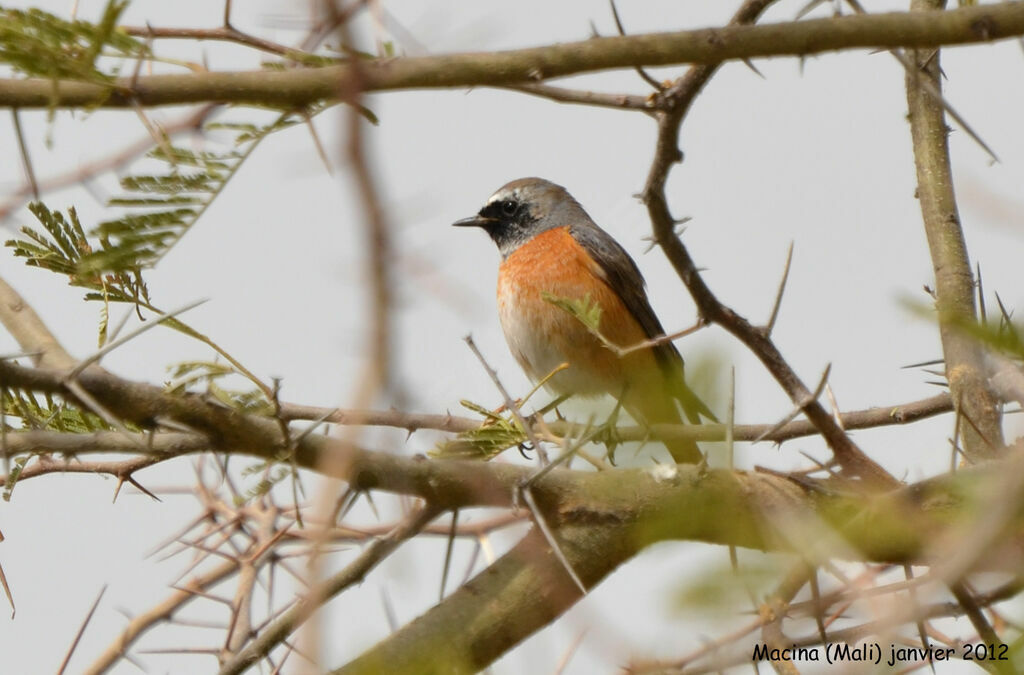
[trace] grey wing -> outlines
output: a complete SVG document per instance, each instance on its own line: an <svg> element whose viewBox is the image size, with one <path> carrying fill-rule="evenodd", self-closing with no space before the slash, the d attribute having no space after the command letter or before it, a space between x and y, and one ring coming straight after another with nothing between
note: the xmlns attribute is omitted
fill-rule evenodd
<svg viewBox="0 0 1024 675"><path fill-rule="evenodd" d="M606 275L606 281L624 302L627 308L638 321L649 339L664 336L665 332L650 304L644 288L645 283L637 264L622 247L612 237L595 225L591 226L572 225L569 232L599 265ZM668 382L673 395L680 401L688 419L693 423L699 423L699 415L718 421L710 409L690 390L685 381L683 359L673 343L666 341L652 348L658 363Z"/></svg>

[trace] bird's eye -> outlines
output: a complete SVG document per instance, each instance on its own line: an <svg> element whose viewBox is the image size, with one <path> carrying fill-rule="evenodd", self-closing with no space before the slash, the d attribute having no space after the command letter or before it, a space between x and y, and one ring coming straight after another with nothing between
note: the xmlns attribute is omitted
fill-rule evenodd
<svg viewBox="0 0 1024 675"><path fill-rule="evenodd" d="M501 210L504 215L509 216L515 215L518 209L518 204L514 201L506 200L501 202L500 206Z"/></svg>

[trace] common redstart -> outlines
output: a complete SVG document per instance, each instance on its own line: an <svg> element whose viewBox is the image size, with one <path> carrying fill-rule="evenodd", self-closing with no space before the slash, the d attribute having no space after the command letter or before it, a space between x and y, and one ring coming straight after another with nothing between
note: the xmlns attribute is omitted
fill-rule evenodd
<svg viewBox="0 0 1024 675"><path fill-rule="evenodd" d="M482 227L495 242L502 257L498 275L497 300L501 325L513 356L532 380L539 381L565 362L569 366L546 381L547 388L558 395L577 395L587 397L610 394L641 424L682 424L677 401L690 423L699 423L701 415L715 421L714 415L684 382L684 361L670 340L620 356L608 347L577 317L551 300L589 301L600 307L599 334L622 349L665 335L646 295L644 279L632 257L608 234L602 230L564 188L543 179L531 177L509 182L492 195L477 215L455 222L456 226ZM673 440L664 443L676 462L695 463L703 459L695 441Z"/></svg>

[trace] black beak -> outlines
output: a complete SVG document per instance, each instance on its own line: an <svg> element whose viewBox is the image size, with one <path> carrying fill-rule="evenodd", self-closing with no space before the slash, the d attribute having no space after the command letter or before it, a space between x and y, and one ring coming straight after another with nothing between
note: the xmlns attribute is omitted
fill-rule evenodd
<svg viewBox="0 0 1024 675"><path fill-rule="evenodd" d="M462 227L480 227L484 229L487 229L489 225L496 221L495 219L482 216L478 214L470 217L459 220L453 223L453 226Z"/></svg>

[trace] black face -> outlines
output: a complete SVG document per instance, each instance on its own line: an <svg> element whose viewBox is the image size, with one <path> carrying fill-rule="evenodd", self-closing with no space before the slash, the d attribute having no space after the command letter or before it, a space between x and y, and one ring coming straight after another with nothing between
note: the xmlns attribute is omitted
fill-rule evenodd
<svg viewBox="0 0 1024 675"><path fill-rule="evenodd" d="M475 226L483 228L490 235L503 255L507 255L530 237L530 227L534 220L527 205L512 198L489 203L480 210L477 216L458 221L454 225L461 226Z"/></svg>
<svg viewBox="0 0 1024 675"><path fill-rule="evenodd" d="M479 216L492 220L510 224L515 223L520 214L525 211L523 203L510 199L506 199L489 203L479 211Z"/></svg>

